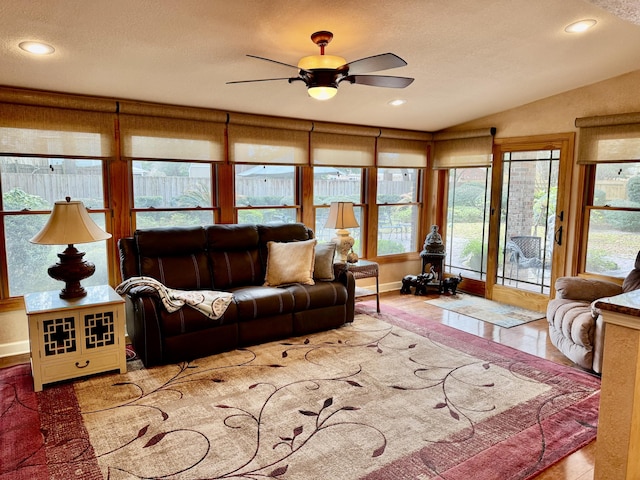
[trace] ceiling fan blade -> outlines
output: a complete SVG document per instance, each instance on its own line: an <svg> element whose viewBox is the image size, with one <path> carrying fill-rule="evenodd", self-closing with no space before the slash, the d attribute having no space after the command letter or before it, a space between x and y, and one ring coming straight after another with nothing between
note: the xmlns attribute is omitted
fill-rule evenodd
<svg viewBox="0 0 640 480"><path fill-rule="evenodd" d="M373 75L348 75L341 80L356 84L390 88L404 88L410 85L415 80L412 78L404 77Z"/></svg>
<svg viewBox="0 0 640 480"><path fill-rule="evenodd" d="M253 55L248 54L247 56L253 58L270 62L274 63L298 70L302 70L299 67L282 62L263 57L261 57Z"/></svg>
<svg viewBox="0 0 640 480"><path fill-rule="evenodd" d="M248 83L257 82L264 82L271 81L286 80L291 82L292 81L297 79L292 79L289 77L284 77L282 78L278 78L260 79L250 80L234 81L226 82L226 84Z"/></svg>
<svg viewBox="0 0 640 480"><path fill-rule="evenodd" d="M351 75L372 72L401 67L408 65L402 58L392 53L381 54L364 58L350 62L339 68L348 67L348 73Z"/></svg>

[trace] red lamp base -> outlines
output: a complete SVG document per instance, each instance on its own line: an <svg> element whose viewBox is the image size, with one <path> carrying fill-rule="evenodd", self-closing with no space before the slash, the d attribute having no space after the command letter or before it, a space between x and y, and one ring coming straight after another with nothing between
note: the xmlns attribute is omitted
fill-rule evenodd
<svg viewBox="0 0 640 480"><path fill-rule="evenodd" d="M80 281L93 275L95 271L95 264L82 260L86 252L80 252L70 243L65 251L58 254L59 262L48 268L48 275L54 279L65 282L65 286L59 294L60 298L67 299L71 299L84 297L87 293L85 289L81 286Z"/></svg>

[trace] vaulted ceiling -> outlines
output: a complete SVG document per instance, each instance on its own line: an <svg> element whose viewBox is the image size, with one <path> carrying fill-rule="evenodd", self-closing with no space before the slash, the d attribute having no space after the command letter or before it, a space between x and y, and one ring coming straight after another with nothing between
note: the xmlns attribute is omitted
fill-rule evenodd
<svg viewBox="0 0 640 480"><path fill-rule="evenodd" d="M0 85L192 106L324 121L434 131L640 69L640 5L634 0L325 0L321 2L306 0L3 0L0 4ZM335 98L322 102L309 98L302 82L277 81L227 85L228 81L297 76L297 69L245 56L249 53L295 66L301 57L319 53L309 36L317 30L329 30L335 35L325 52L352 60L390 51L406 60L407 66L378 73L416 78L405 90L342 83ZM19 42L36 39L56 47L54 54L37 57L18 49ZM598 23L585 34L566 34L565 26L581 19L595 19ZM387 103L397 98L407 102L396 108Z"/></svg>

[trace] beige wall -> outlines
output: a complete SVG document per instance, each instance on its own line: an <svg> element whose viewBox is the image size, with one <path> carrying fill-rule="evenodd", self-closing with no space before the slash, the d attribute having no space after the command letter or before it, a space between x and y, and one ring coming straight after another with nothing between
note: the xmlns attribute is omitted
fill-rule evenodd
<svg viewBox="0 0 640 480"><path fill-rule="evenodd" d="M455 129L467 129L487 127L493 126L497 128L496 138L508 138L533 135L572 132L577 130L574 125L575 118L599 115L624 113L640 111L640 70L627 74L557 95L513 109L478 119L455 127Z"/></svg>
<svg viewBox="0 0 640 480"><path fill-rule="evenodd" d="M502 138L572 132L578 131L574 125L575 118L588 116L634 112L640 112L640 70L625 75L557 95L513 109L478 119L455 127L457 129L483 128L492 126L497 128L496 138ZM28 346L28 333L25 313L21 311L0 313L0 356L23 353ZM380 264L380 279L381 289L399 288L402 277L410 273L419 273L421 266L420 260L408 262ZM580 188L573 176L572 189ZM360 282L364 285L370 284L369 278Z"/></svg>

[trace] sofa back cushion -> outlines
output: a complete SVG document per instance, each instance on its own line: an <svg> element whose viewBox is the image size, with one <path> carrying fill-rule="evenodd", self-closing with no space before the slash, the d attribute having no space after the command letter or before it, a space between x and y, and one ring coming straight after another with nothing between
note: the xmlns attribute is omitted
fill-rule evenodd
<svg viewBox="0 0 640 480"><path fill-rule="evenodd" d="M304 241L314 239L313 232L302 223L279 223L277 224L271 224L257 225L259 237L260 251L260 260L265 271L268 255L268 249L267 245L269 241L278 242Z"/></svg>
<svg viewBox="0 0 640 480"><path fill-rule="evenodd" d="M230 288L263 284L265 271L260 259L258 230L256 225L226 224L224 225L214 225L206 227L206 232L209 257L211 263L213 283L215 289L225 290Z"/></svg>
<svg viewBox="0 0 640 480"><path fill-rule="evenodd" d="M134 233L134 237L139 257L139 269L140 275L153 277L168 287L182 290L211 289L212 283L206 252L206 241L205 230L201 227L173 227L171 228L158 228L138 230Z"/></svg>
<svg viewBox="0 0 640 480"><path fill-rule="evenodd" d="M624 293L629 292L635 290L640 289L640 252L638 252L635 262L634 268L628 275L625 279L622 286Z"/></svg>

